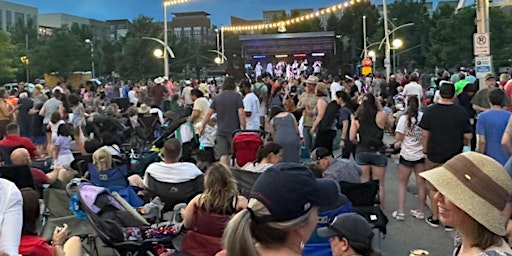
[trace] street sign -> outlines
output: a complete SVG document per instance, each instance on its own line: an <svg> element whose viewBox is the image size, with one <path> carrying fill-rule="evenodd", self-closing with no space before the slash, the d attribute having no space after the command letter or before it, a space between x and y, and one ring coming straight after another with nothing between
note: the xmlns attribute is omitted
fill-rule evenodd
<svg viewBox="0 0 512 256"><path fill-rule="evenodd" d="M365 67L369 67L372 66L372 60L369 58L364 58L362 61L362 65Z"/></svg>
<svg viewBox="0 0 512 256"><path fill-rule="evenodd" d="M479 78L484 78L486 74L493 72L492 71L492 56L477 56L479 57L475 57L475 65L476 77Z"/></svg>
<svg viewBox="0 0 512 256"><path fill-rule="evenodd" d="M390 66L390 60L388 59L384 59L384 66L387 66L385 67Z"/></svg>
<svg viewBox="0 0 512 256"><path fill-rule="evenodd" d="M362 67L362 73L363 75L367 75L371 73L372 73L372 67Z"/></svg>
<svg viewBox="0 0 512 256"><path fill-rule="evenodd" d="M482 56L489 55L491 54L490 47L490 42L489 33L474 33L473 39L473 43L474 55L477 56Z"/></svg>

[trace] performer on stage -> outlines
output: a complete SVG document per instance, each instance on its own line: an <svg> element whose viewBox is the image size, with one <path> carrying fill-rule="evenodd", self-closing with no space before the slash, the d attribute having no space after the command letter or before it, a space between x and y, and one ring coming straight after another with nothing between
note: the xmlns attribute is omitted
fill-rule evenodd
<svg viewBox="0 0 512 256"><path fill-rule="evenodd" d="M273 75L273 70L274 70L272 62L269 62L268 64L267 62L266 73L269 75L273 77L274 73Z"/></svg>
<svg viewBox="0 0 512 256"><path fill-rule="evenodd" d="M322 62L320 61L315 61L313 65L313 72L315 76L319 76L321 72Z"/></svg>
<svg viewBox="0 0 512 256"><path fill-rule="evenodd" d="M260 62L257 62L257 63L254 69L255 71L255 77L258 77L262 75L263 68Z"/></svg>

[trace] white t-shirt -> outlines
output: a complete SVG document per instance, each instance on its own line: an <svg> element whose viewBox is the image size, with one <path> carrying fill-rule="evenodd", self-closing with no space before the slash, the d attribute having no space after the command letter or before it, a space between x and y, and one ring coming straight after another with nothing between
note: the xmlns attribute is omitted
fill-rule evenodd
<svg viewBox="0 0 512 256"><path fill-rule="evenodd" d="M136 92L134 90L130 90L128 93L129 102L134 105L136 105L138 103L138 99L136 95Z"/></svg>
<svg viewBox="0 0 512 256"><path fill-rule="evenodd" d="M121 151L118 145L115 144L111 146L106 146L106 145L100 148L100 149L104 149L108 151L112 156L120 156L118 157L122 156Z"/></svg>
<svg viewBox="0 0 512 256"><path fill-rule="evenodd" d="M400 154L405 160L410 161L416 161L422 159L424 156L423 152L422 139L422 129L418 126L424 113L420 112L418 114L417 121L413 117L411 121L413 125L409 128L407 115L403 115L400 117L395 131L404 134L404 138L401 146L401 150Z"/></svg>
<svg viewBox="0 0 512 256"><path fill-rule="evenodd" d="M65 121L63 120L61 120L56 123L52 123L52 122L49 123L52 136L52 142L54 142L58 135L58 128L61 124L65 124Z"/></svg>
<svg viewBox="0 0 512 256"><path fill-rule="evenodd" d="M187 162L167 163L163 162L151 163L146 170L144 177L144 185L148 186L149 179L148 175L161 182L170 183L180 183L192 180L193 179L202 174L202 172L198 169L196 165Z"/></svg>
<svg viewBox="0 0 512 256"><path fill-rule="evenodd" d="M343 88L342 86L341 86L339 82L334 82L330 85L331 99L335 100L336 98L336 92L344 89Z"/></svg>
<svg viewBox="0 0 512 256"><path fill-rule="evenodd" d="M244 110L246 112L251 112L251 115L248 117L246 117L246 129L249 130L259 130L260 128L260 104L259 100L255 94L251 92L245 96L243 100Z"/></svg>
<svg viewBox="0 0 512 256"><path fill-rule="evenodd" d="M183 92L183 96L185 103L185 104L190 105L194 104L193 103L192 99L191 98L191 91L194 89L190 86L188 86L184 88L182 94Z"/></svg>
<svg viewBox="0 0 512 256"><path fill-rule="evenodd" d="M416 95L420 104L418 105L421 106L421 100L423 96L423 89L421 85L413 81L406 85L405 85L404 89L402 93L406 98L406 101L404 102L407 102L407 97L411 96Z"/></svg>
<svg viewBox="0 0 512 256"><path fill-rule="evenodd" d="M194 102L193 106L193 110L195 110L199 111L199 115L195 120L193 124L195 126L199 122L201 122L208 111L210 106L210 102L204 97L198 97Z"/></svg>

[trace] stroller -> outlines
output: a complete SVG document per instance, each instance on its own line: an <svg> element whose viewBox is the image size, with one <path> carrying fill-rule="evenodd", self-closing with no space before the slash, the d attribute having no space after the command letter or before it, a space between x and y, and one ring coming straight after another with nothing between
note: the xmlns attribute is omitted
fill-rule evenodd
<svg viewBox="0 0 512 256"><path fill-rule="evenodd" d="M157 227L152 226L139 214L124 201L119 197L109 192L106 188L94 186L92 183L85 181L74 181L69 184L66 189L68 193L72 198L76 196L78 201L75 211L82 211L98 236L106 246L110 247L115 251L117 255L145 255L154 256L169 252L169 248L173 248L172 243L172 239L178 235L180 227L173 225L161 225Z"/></svg>
<svg viewBox="0 0 512 256"><path fill-rule="evenodd" d="M255 161L256 159L258 149L264 144L262 136L264 136L264 132L259 130L238 130L233 133L233 145L232 143L233 157L232 162L233 166L237 166L242 167L247 163Z"/></svg>

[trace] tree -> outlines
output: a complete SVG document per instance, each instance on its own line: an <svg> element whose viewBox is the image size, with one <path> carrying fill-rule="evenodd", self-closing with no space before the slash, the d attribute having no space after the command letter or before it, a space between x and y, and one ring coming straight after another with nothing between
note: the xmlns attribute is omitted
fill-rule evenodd
<svg viewBox="0 0 512 256"><path fill-rule="evenodd" d="M15 77L17 70L15 61L18 59L15 56L15 46L11 42L8 34L2 30L0 30L0 81L6 82L10 81Z"/></svg>

